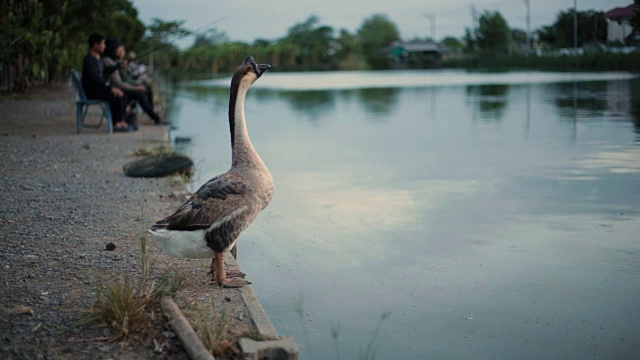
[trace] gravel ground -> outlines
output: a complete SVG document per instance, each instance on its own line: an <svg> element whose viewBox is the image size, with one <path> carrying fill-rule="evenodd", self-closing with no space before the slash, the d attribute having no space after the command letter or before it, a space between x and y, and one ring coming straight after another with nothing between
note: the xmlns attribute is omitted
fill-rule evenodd
<svg viewBox="0 0 640 360"><path fill-rule="evenodd" d="M75 134L75 94L65 85L59 84L21 96L0 95L0 268L0 285L3 289L0 300L0 359L181 359L187 356L176 340L168 342L172 349L154 353L154 339L159 340L168 329L160 316L144 326L144 331L131 335L120 343L97 340L112 335L109 328L76 324L94 300L92 286L99 274L115 280L125 274L138 279L141 273L140 238L153 222L169 214L184 198L184 187L171 185L167 179L127 178L122 171L122 166L131 159L130 154L137 148L158 146L166 137L165 129L143 118L139 132L108 135L104 126L100 129L88 129L79 135ZM223 289L211 284L207 275L210 260L179 260L160 255L154 243L149 245L154 276L169 268L181 269L187 275L190 286L175 299L187 317L217 318L222 308L226 309L229 320L228 334L235 338L255 335L257 331L249 316L238 289ZM108 242L117 245L114 251L104 250ZM98 119L97 112L90 112L90 122ZM215 310L210 310L213 297Z"/></svg>

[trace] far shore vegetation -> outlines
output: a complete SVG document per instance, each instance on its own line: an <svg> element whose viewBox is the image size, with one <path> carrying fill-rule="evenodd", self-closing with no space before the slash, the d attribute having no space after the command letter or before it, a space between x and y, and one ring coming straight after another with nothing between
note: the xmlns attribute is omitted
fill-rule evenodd
<svg viewBox="0 0 640 360"><path fill-rule="evenodd" d="M261 62L270 63L275 71L370 70L394 69L457 68L487 70L531 69L561 71L600 71L607 70L640 71L640 59L633 38L627 39L627 43L607 41L607 21L603 9L577 11L578 35L574 38L573 23L574 15L572 7L559 12L554 23L527 31L511 27L499 11L486 11L480 14L473 27L467 28L464 37L446 36L440 39L423 38L401 39L399 27L384 14L365 15L359 28L353 33L324 24L313 14L289 27L287 33L277 39L257 39L251 43L232 41L222 29L213 27L202 30L186 29L184 20L167 20L156 18L148 25L139 20L137 9L130 0L104 0L98 6L91 0L64 1L42 0L1 0L4 14L0 19L0 42L6 46L0 47L0 85L7 92L23 92L32 84L43 84L67 79L70 69L79 69L87 49L86 41L91 32L120 38L130 50L136 51L139 59L153 70L169 73L178 71L213 75L229 73L245 55L252 55ZM637 11L629 21L637 33L640 29L640 15ZM181 49L175 43L192 38L192 45ZM422 50L410 51L406 44L422 45ZM632 0L638 5L640 0Z"/></svg>

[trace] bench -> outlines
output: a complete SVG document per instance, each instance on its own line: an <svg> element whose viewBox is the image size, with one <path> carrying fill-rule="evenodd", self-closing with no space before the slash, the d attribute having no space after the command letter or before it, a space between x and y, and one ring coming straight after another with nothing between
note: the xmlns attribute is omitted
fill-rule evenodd
<svg viewBox="0 0 640 360"><path fill-rule="evenodd" d="M77 98L76 103L77 107L76 112L76 116L77 134L81 132L82 127L99 128L106 117L107 129L109 133L113 133L112 115L108 101L93 99L88 99L82 86L81 75L73 68L71 72L72 83L77 93ZM88 109L92 105L99 105L102 110L100 121L97 125L84 124Z"/></svg>

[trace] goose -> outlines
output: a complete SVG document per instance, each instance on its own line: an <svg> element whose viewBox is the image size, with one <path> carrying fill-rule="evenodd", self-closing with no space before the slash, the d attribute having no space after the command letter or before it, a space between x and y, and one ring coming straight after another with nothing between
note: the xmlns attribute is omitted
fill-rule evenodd
<svg viewBox="0 0 640 360"><path fill-rule="evenodd" d="M250 284L239 271L226 271L224 260L228 251L234 247L238 237L270 202L274 191L274 181L268 169L253 146L249 137L244 110L246 94L255 81L272 66L265 64L257 64L252 56L248 56L233 74L230 89L229 114L232 154L232 164L230 170L207 181L184 203L171 215L155 223L148 232L161 246L163 253L171 256L193 258L212 258L211 267L212 281L217 281L219 286L234 288Z"/></svg>

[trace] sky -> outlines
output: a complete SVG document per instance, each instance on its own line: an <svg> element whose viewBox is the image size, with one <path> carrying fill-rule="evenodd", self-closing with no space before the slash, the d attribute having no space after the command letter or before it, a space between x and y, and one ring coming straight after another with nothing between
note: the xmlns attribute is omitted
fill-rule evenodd
<svg viewBox="0 0 640 360"><path fill-rule="evenodd" d="M440 39L448 35L458 37L463 36L465 28L472 26L471 4L474 4L478 14L486 10L499 11L511 27L526 30L526 9L525 0L361 0L270 0L266 1L252 0L217 1L213 0L133 0L134 6L138 9L140 19L148 25L153 17L165 20L185 20L185 27L194 31L202 31L212 27L225 32L232 41L253 42L257 38L275 40L285 36L290 27L305 20L312 14L319 16L320 24L333 27L336 32L343 28L354 34L365 19L374 14L386 14L397 26L404 40L432 35L432 18L435 22L435 38ZM574 7L574 0L530 0L531 31L541 26L553 24L559 11ZM615 7L630 5L634 0L577 0L578 11L590 10L607 11ZM184 47L190 46L194 38L182 40L178 45Z"/></svg>

